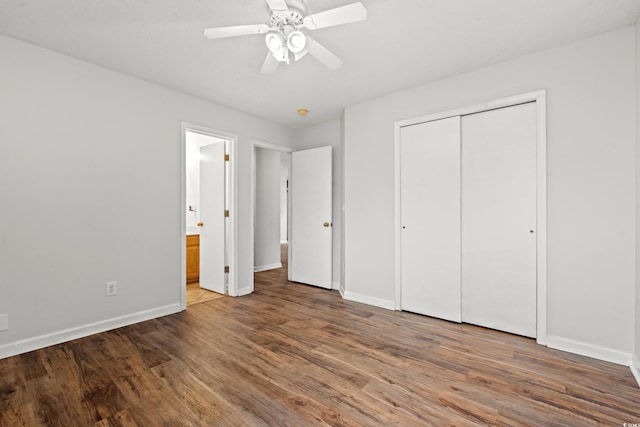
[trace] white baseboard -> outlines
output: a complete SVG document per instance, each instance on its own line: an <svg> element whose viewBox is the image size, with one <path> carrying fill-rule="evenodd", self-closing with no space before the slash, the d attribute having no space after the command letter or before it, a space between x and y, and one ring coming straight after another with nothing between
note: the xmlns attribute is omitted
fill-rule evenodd
<svg viewBox="0 0 640 427"><path fill-rule="evenodd" d="M333 281L335 282L332 282L332 289L337 290L341 289L341 284L337 282Z"/></svg>
<svg viewBox="0 0 640 427"><path fill-rule="evenodd" d="M281 242L279 243L284 244L288 244L288 240L281 240Z"/></svg>
<svg viewBox="0 0 640 427"><path fill-rule="evenodd" d="M631 371L638 384L639 388L640 386L640 359L638 355L633 355L631 365Z"/></svg>
<svg viewBox="0 0 640 427"><path fill-rule="evenodd" d="M547 335L547 346L556 349L589 357L626 366L631 366L631 353L621 351L569 339L555 336Z"/></svg>
<svg viewBox="0 0 640 427"><path fill-rule="evenodd" d="M235 296L243 296L251 294L253 292L253 288L249 287L246 287L238 289L238 294Z"/></svg>
<svg viewBox="0 0 640 427"><path fill-rule="evenodd" d="M181 304L178 303L139 312L93 323L47 334L36 337L18 341L0 346L0 359L13 356L80 338L133 324L176 313L182 311Z"/></svg>
<svg viewBox="0 0 640 427"><path fill-rule="evenodd" d="M282 268L282 263L272 263L274 264L270 264L261 266L255 266L254 268L254 272L260 272L275 269Z"/></svg>
<svg viewBox="0 0 640 427"><path fill-rule="evenodd" d="M355 293L347 291L343 291L342 294L344 299L352 301L366 304L390 310L395 310L395 301L391 300L387 300L369 296Z"/></svg>
<svg viewBox="0 0 640 427"><path fill-rule="evenodd" d="M345 299L345 290L342 284L339 284L339 288L338 289L342 298Z"/></svg>

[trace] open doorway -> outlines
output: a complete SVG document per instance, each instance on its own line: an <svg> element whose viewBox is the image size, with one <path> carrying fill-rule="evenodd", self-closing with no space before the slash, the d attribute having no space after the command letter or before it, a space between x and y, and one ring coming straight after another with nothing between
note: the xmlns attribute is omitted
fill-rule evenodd
<svg viewBox="0 0 640 427"><path fill-rule="evenodd" d="M254 220L252 229L254 272L260 272L282 268L286 265L287 278L291 281L323 287L328 289L332 288L332 153L330 146L298 151L289 148L253 140L252 145L252 212ZM278 154L286 154L286 162L288 169L286 182L287 190L287 244L278 243L280 226L274 218L279 218L279 209L268 206L277 205L279 200L278 193L280 164ZM264 185L266 180L274 182L275 190L270 191L271 197L265 197ZM267 258L261 253L263 246L268 246ZM265 220L267 208L271 212L271 220ZM254 279L251 284L250 293L254 290ZM262 203L264 198L268 198L268 203ZM286 250L286 261L284 255L282 249ZM264 158L272 158L263 162ZM260 173L261 168L265 173Z"/></svg>
<svg viewBox="0 0 640 427"><path fill-rule="evenodd" d="M253 264L254 272L258 272L286 268L290 223L288 218L290 214L289 193L288 188L290 180L291 155L292 149L285 147L254 140L252 152L252 203L253 225Z"/></svg>
<svg viewBox="0 0 640 427"><path fill-rule="evenodd" d="M235 137L217 131L183 124L184 171L183 178L183 224L182 229L183 241L182 308L198 303L220 298L233 293L230 284L232 276L230 266L233 256L231 249L233 240L232 223L230 208L232 204L232 170L231 153Z"/></svg>
<svg viewBox="0 0 640 427"><path fill-rule="evenodd" d="M256 166L255 171L254 251L254 272L258 272L275 269L282 268L281 245L288 243L288 233L287 229L288 217L287 207L288 201L288 192L287 188L289 172L290 154L256 146L255 153Z"/></svg>

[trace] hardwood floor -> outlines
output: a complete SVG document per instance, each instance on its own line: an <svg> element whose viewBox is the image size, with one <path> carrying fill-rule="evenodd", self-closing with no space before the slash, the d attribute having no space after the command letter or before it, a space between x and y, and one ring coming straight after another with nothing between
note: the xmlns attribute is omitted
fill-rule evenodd
<svg viewBox="0 0 640 427"><path fill-rule="evenodd" d="M185 285L187 286L186 295L186 304L188 307L192 305L216 299L225 297L225 295L210 291L200 288L199 283L193 283Z"/></svg>
<svg viewBox="0 0 640 427"><path fill-rule="evenodd" d="M84 338L0 361L0 426L236 426L255 425L288 426L330 425L337 426L436 425L589 426L640 423L640 392L628 368L538 346L533 340L468 325L462 325L404 312L395 312L346 301L333 291L287 282L285 268L256 274L256 293L242 298L221 298L189 307L188 311Z"/></svg>

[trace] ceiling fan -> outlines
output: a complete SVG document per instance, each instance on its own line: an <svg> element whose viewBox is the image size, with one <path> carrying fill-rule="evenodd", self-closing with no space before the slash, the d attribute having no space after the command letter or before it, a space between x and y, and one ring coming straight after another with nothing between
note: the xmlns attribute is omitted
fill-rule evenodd
<svg viewBox="0 0 640 427"><path fill-rule="evenodd" d="M332 70L338 68L343 63L338 57L312 38L307 36L301 29L314 30L349 23L361 21L367 19L367 10L361 2L354 3L306 16L306 6L303 0L265 0L271 10L271 16L268 24L260 24L210 28L204 30L205 37L213 39L256 34L266 34L265 41L269 51L261 68L261 72L267 74L275 72L280 62L289 63L291 53L297 62L308 53Z"/></svg>

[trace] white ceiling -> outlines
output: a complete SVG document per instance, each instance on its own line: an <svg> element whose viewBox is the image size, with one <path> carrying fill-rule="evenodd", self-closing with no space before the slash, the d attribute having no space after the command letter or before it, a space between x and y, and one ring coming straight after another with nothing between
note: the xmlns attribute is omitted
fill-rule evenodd
<svg viewBox="0 0 640 427"><path fill-rule="evenodd" d="M267 23L270 13L264 0L0 0L0 33L7 35L260 117L296 129L338 118L345 106L550 47L633 24L640 11L640 0L361 0L368 9L368 21L313 31L313 37L345 61L339 70L329 71L309 55L287 67L282 65L274 75L262 75L260 69L267 51L263 36L257 35L207 41L202 35L204 27ZM356 0L305 0L309 14L351 3ZM310 112L305 118L296 114L297 108L307 108Z"/></svg>

